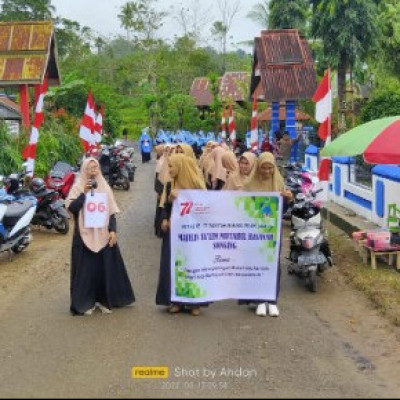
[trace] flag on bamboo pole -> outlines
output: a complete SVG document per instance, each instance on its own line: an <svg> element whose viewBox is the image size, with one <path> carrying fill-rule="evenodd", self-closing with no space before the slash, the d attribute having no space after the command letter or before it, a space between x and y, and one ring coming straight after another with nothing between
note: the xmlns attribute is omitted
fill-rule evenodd
<svg viewBox="0 0 400 400"><path fill-rule="evenodd" d="M258 134L257 105L257 98L255 94L254 94L252 114L251 121L250 147L252 151L255 152L258 150L258 143L259 145L258 138Z"/></svg>
<svg viewBox="0 0 400 400"><path fill-rule="evenodd" d="M84 149L86 153L90 148L95 147L96 143L95 138L95 106L92 94L89 90L85 111L80 125L80 133L79 135Z"/></svg>
<svg viewBox="0 0 400 400"><path fill-rule="evenodd" d="M332 103L332 96L330 78L330 68L325 73L323 78L316 91L312 99L316 104L316 119L320 124L318 133L321 140L325 141L325 146L331 142L331 125ZM328 181L330 173L330 165L331 161L329 157L321 158L318 174L320 181Z"/></svg>
<svg viewBox="0 0 400 400"><path fill-rule="evenodd" d="M33 177L36 154L37 145L39 137L39 129L42 124L44 120L43 103L44 105L44 97L47 92L47 76L45 76L44 80L40 87L39 92L39 96L35 108L35 113L30 135L29 142L23 151L23 157L26 161L25 165L26 167L26 174L31 177Z"/></svg>
<svg viewBox="0 0 400 400"><path fill-rule="evenodd" d="M229 107L229 137L232 144L233 149L235 148L237 143L236 138L236 129L233 112L232 104L230 104Z"/></svg>

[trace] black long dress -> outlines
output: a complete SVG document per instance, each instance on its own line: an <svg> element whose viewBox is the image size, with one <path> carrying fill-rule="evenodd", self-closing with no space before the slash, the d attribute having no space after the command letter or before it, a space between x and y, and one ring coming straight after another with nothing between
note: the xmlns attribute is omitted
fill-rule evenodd
<svg viewBox="0 0 400 400"><path fill-rule="evenodd" d="M75 226L72 244L71 263L71 278L70 293L71 301L70 310L73 315L81 315L95 306L96 301L97 302L108 308L122 307L133 303L135 299L134 293L117 243L112 248L107 244L103 249L96 253L87 248L82 239L79 230L78 219L79 213L83 206L85 201L85 194L82 193L79 197L71 202L69 209L74 216ZM108 230L116 233L116 220L115 215L111 215Z"/></svg>

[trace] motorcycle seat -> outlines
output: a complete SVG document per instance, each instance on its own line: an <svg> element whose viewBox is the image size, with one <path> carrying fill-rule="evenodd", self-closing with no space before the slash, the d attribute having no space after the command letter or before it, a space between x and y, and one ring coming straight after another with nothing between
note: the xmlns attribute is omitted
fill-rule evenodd
<svg viewBox="0 0 400 400"><path fill-rule="evenodd" d="M10 227L15 225L18 220L32 207L32 202L29 200L22 200L9 204L7 207L5 214L3 218L3 222L4 226Z"/></svg>

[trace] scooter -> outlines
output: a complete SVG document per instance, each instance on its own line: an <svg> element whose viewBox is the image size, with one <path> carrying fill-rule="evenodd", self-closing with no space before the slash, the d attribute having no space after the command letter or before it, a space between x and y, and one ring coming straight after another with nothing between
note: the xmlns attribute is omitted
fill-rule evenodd
<svg viewBox="0 0 400 400"><path fill-rule="evenodd" d="M37 210L31 222L32 225L44 226L45 228L50 229L54 228L58 233L67 234L69 230L69 219L70 217L65 207L65 200L59 198L59 193L46 187L44 181L40 178L34 178L30 186L31 192L37 199Z"/></svg>
<svg viewBox="0 0 400 400"><path fill-rule="evenodd" d="M23 251L30 243L32 239L30 228L30 224L36 210L36 203L33 199L15 200L13 196L8 195L4 189L0 189L0 252L8 251L10 259L13 252L17 254Z"/></svg>
<svg viewBox="0 0 400 400"><path fill-rule="evenodd" d="M69 164L65 162L61 161L57 161L53 166L49 174L45 179L46 186L50 189L52 189L58 192L61 198L66 199L71 188L75 180L76 173L76 169Z"/></svg>
<svg viewBox="0 0 400 400"><path fill-rule="evenodd" d="M302 193L297 194L293 207L291 220L290 251L289 259L291 262L288 267L288 272L306 280L306 285L311 292L317 292L317 276L333 265L332 255L330 251L326 235L323 233L323 229L320 208L315 202L316 195L323 189L315 191L310 191L306 194Z"/></svg>

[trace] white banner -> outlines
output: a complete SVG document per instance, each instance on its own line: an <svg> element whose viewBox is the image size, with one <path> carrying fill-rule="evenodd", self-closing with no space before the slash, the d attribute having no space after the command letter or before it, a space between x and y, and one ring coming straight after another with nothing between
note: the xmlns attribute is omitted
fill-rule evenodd
<svg viewBox="0 0 400 400"><path fill-rule="evenodd" d="M282 213L282 203L280 195L275 193L228 191L179 190L178 198L174 202L171 219L171 301L191 303L206 302L227 299L262 300L271 301L276 300L277 274L279 260Z"/></svg>
<svg viewBox="0 0 400 400"><path fill-rule="evenodd" d="M86 198L84 208L84 224L85 228L102 228L106 227L109 221L107 219L108 214L107 211L108 204L107 203L107 193L93 193L93 196L89 191L86 195Z"/></svg>

